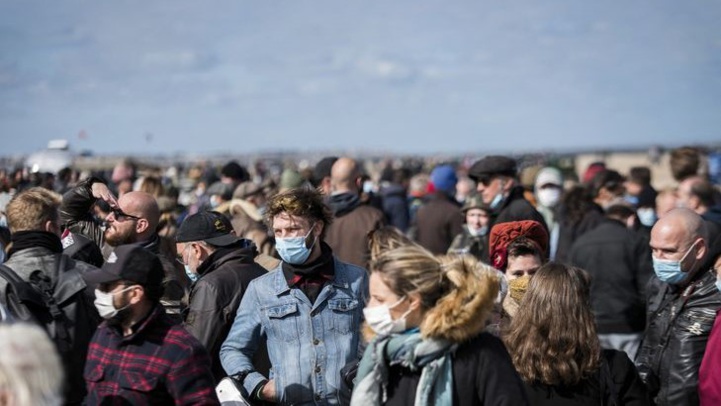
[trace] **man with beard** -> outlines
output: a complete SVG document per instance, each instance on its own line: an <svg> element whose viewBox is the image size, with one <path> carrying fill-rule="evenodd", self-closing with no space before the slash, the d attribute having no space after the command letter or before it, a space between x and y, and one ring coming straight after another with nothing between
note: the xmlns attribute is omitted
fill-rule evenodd
<svg viewBox="0 0 721 406"><path fill-rule="evenodd" d="M180 301L184 296L188 281L183 272L174 262L175 253L161 248L161 240L156 231L160 218L160 211L154 196L144 192L127 192L117 199L101 179L91 176L64 194L60 210L61 222L70 232L87 236L93 240L102 250L106 259L115 247L126 244L136 244L159 256L165 270L165 294L162 301L168 312L174 315L180 322ZM102 221L94 217L92 213L93 205L99 200L105 201L111 208L110 214Z"/></svg>
<svg viewBox="0 0 721 406"><path fill-rule="evenodd" d="M359 356L360 334L364 303L368 290L368 277L365 269L342 262L336 257L330 246L323 241L324 232L333 219L329 209L323 202L318 191L297 188L276 195L269 200L266 218L276 237L276 246L282 262L276 269L251 281L240 304L232 327L221 347L220 358L225 371L242 385L253 400L302 405L337 405L341 378L341 368ZM268 355L272 366L272 375L260 372L252 360L263 344L267 344Z"/></svg>
<svg viewBox="0 0 721 406"><path fill-rule="evenodd" d="M90 284L97 285L95 305L99 313L106 321L100 325L91 342L84 374L88 391L87 404L198 404L209 405L218 404L215 394L209 356L202 345L181 326L175 324L165 313L159 301L163 291L164 268L157 256L140 246L131 244L118 246L109 256L102 268L85 274L85 278Z"/></svg>

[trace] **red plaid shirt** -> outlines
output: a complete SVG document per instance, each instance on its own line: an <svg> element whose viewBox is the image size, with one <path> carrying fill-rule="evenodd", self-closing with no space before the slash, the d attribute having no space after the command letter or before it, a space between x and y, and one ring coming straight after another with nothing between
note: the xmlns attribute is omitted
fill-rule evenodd
<svg viewBox="0 0 721 406"><path fill-rule="evenodd" d="M84 374L88 390L87 405L217 405L213 379L210 368L211 363L207 352L197 340L180 325L175 325L166 315L162 306L157 306L146 319L139 324L131 336L123 337L120 328L103 323L96 332L90 345Z"/></svg>

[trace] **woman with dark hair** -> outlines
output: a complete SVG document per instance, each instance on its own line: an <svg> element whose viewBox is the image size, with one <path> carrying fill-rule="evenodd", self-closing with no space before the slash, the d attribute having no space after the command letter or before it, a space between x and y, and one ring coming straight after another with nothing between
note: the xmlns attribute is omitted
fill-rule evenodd
<svg viewBox="0 0 721 406"><path fill-rule="evenodd" d="M484 330L486 320L498 292L499 279L495 271L468 255L436 257L428 251L414 244L383 252L370 263L370 298L364 312L365 322L375 336L368 346L359 367L350 405L527 405L522 384L501 341Z"/></svg>
<svg viewBox="0 0 721 406"><path fill-rule="evenodd" d="M598 341L594 318L590 308L589 297L590 278L585 271L558 263L549 263L540 268L531 280L517 312L504 336L504 340L517 370L524 382L532 405L650 405L648 395L635 367L624 352L613 350L602 350Z"/></svg>

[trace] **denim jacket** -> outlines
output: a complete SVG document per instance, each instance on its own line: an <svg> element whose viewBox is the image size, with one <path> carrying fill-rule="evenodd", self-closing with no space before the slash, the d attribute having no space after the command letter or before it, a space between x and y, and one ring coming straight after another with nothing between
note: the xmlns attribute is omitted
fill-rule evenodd
<svg viewBox="0 0 721 406"><path fill-rule="evenodd" d="M265 339L272 367L269 378L274 380L279 404L299 404L338 405L338 392L341 385L340 370L346 364L360 357L360 329L365 298L368 291L368 277L365 269L341 262L334 258L335 264L335 278L323 287L316 301L312 304L300 289L289 287L280 265L267 274L252 281L240 304L234 323L220 351L221 362L228 375L247 374L242 384L249 394L266 378L252 366L253 356Z"/></svg>

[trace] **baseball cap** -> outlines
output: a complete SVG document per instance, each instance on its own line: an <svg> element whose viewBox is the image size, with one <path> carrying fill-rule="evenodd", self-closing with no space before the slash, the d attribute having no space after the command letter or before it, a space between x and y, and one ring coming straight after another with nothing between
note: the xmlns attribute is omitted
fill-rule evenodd
<svg viewBox="0 0 721 406"><path fill-rule="evenodd" d="M204 241L215 246L227 246L236 243L239 239L233 232L233 227L229 220L220 213L212 211L203 211L189 216L183 221L178 230L176 236L176 242L182 243L196 241Z"/></svg>
<svg viewBox="0 0 721 406"><path fill-rule="evenodd" d="M103 266L99 269L87 272L83 276L86 281L92 284L110 283L121 280L125 280L139 284L148 287L161 287L165 275L162 264L158 256L139 245L135 244L128 244L116 247L110 255Z"/></svg>

